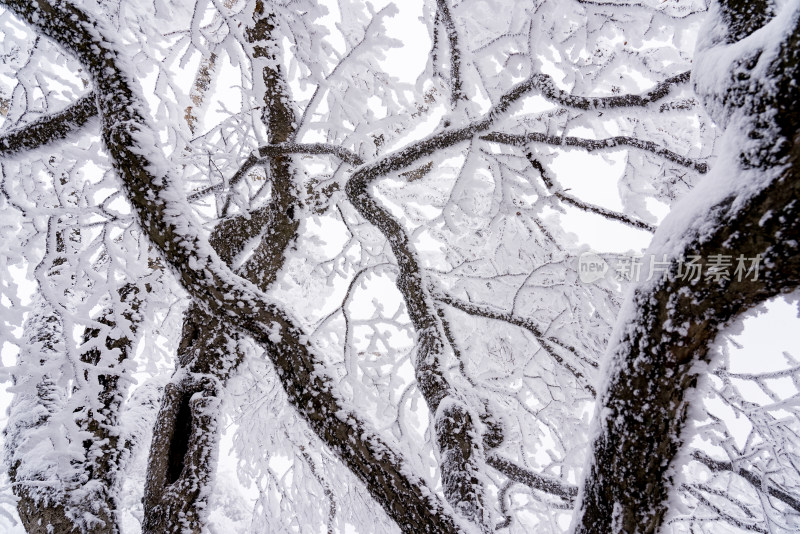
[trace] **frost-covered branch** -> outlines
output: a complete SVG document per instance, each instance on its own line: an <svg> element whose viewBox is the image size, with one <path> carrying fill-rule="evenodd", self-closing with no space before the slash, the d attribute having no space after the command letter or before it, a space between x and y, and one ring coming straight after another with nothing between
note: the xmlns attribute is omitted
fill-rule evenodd
<svg viewBox="0 0 800 534"><path fill-rule="evenodd" d="M359 155L343 147L335 145L323 143L299 143L286 142L259 147L258 153L261 158L270 158L279 155L299 154L320 155L334 155L344 162L354 166L364 165L364 161Z"/></svg>
<svg viewBox="0 0 800 534"><path fill-rule="evenodd" d="M5 157L44 146L50 143L64 139L87 124L98 112L95 92L83 96L60 112L45 116L29 124L24 125L10 131L0 134L0 157Z"/></svg>
<svg viewBox="0 0 800 534"><path fill-rule="evenodd" d="M250 170L259 165L268 164L275 156L285 156L295 154L324 155L334 155L344 162L354 166L362 165L365 161L355 153L339 146L322 143L303 143L283 142L263 146L249 156L227 183L227 188L232 188L248 175ZM187 198L190 201L197 200L215 192L222 190L224 184L216 184L190 194Z"/></svg>
<svg viewBox="0 0 800 534"><path fill-rule="evenodd" d="M204 103L205 97L211 86L217 67L217 54L212 52L208 56L203 57L198 67L194 82L189 95L192 105L186 107L184 117L192 133L196 132L195 131L198 119L198 108L202 107Z"/></svg>
<svg viewBox="0 0 800 534"><path fill-rule="evenodd" d="M98 534L118 533L120 508L117 495L126 458L137 443L127 439L121 426L119 410L130 382L128 363L143 316L141 293L149 292L149 284L126 283L111 290L110 303L85 331L77 355L69 332L74 324L70 313L78 281L73 269L82 238L73 218L50 216L48 222L48 244L52 246L38 267L40 290L50 298L38 297L24 329L28 341L21 349L14 375L17 390L10 411L10 423L7 432L7 457L20 517L28 532L46 532L45 528L73 531L90 528ZM56 183L68 187L66 176ZM71 203L76 199L70 193L65 200Z"/></svg>
<svg viewBox="0 0 800 534"><path fill-rule="evenodd" d="M650 232L655 232L656 228L653 225L618 212L585 202L567 193L557 184L544 167L534 156L531 152L527 152L526 157L531 164L539 173L549 192L565 203L591 213L595 213L608 219L619 221L631 227Z"/></svg>
<svg viewBox="0 0 800 534"><path fill-rule="evenodd" d="M251 170L259 164L259 159L252 153L242 164L233 176L228 180L227 184L223 183L215 184L194 192L187 196L187 200L191 202L198 200L216 192L222 191L225 186L229 189L231 189L245 178Z"/></svg>
<svg viewBox="0 0 800 534"><path fill-rule="evenodd" d="M437 0L437 15L436 20L444 26L447 32L449 48L450 64L450 75L451 105L455 105L461 100L466 98L462 86L462 60L458 32L451 14L448 0Z"/></svg>
<svg viewBox="0 0 800 534"><path fill-rule="evenodd" d="M503 474L511 480L524 485L532 489L555 495L563 499L569 503L573 503L578 494L578 487L567 484L558 479L541 475L524 468L497 454L492 453L487 456L487 464Z"/></svg>
<svg viewBox="0 0 800 534"><path fill-rule="evenodd" d="M742 40L763 26L775 15L773 2L766 0L718 0L718 4L721 18L727 27L727 34L726 39L729 44Z"/></svg>
<svg viewBox="0 0 800 534"><path fill-rule="evenodd" d="M752 521L745 521L734 516L724 511L718 506L710 501L701 491L699 488L684 484L681 488L690 494L702 504L715 513L724 521L737 527L741 530L768 534L768 530L759 526Z"/></svg>
<svg viewBox="0 0 800 534"><path fill-rule="evenodd" d="M482 453L481 446L470 411L446 377L442 362L447 344L445 333L426 286L425 274L420 268L416 253L405 230L390 213L377 202L369 191L370 184L379 177L403 169L423 157L469 139L478 132L484 131L515 102L524 96L532 87L530 82L522 82L503 95L496 106L481 120L462 128L447 130L382 158L376 162L359 167L347 183L345 190L350 201L364 218L380 230L390 245L399 269L396 285L403 297L410 317L418 336L415 374L419 388L433 417L437 443L442 459L440 463L444 492L447 499L462 515L486 530L489 526L484 503L483 489L478 477Z"/></svg>
<svg viewBox="0 0 800 534"><path fill-rule="evenodd" d="M674 86L687 83L690 79L690 72L686 71L671 77L659 83L651 90L641 95L620 95L600 97L589 97L573 95L563 90L557 88L551 76L544 74L534 75L531 79L532 85L541 92L544 97L564 107L583 110L605 110L636 107L644 107L667 96Z"/></svg>
<svg viewBox="0 0 800 534"><path fill-rule="evenodd" d="M576 0L577 3L588 6L592 6L598 8L610 8L613 10L626 10L635 9L644 10L650 13L657 14L670 18L678 20L684 19L705 11L705 7L699 10L693 11L685 9L683 14L675 14L659 9L657 10L641 2L626 2L587 0Z"/></svg>
<svg viewBox="0 0 800 534"><path fill-rule="evenodd" d="M319 471L316 462L304 448L300 445L301 454L304 460L309 467L312 474L323 489L324 495L328 499L329 503L327 518L327 534L335 534L333 523L336 516L337 507L336 500L336 495L328 482Z"/></svg>
<svg viewBox="0 0 800 534"><path fill-rule="evenodd" d="M737 475L745 480L749 483L758 491L762 491L784 503L798 512L800 512L800 499L780 489L763 475L754 472L743 467L736 466L732 462L713 459L705 453L698 450L692 452L693 458L704 465L713 472L730 472Z"/></svg>
<svg viewBox="0 0 800 534"><path fill-rule="evenodd" d="M516 316L511 313L498 311L484 305L479 305L458 299L441 291L434 290L433 295L435 299L470 315L483 317L512 324L529 331L548 355L570 372L584 389L594 395L596 394L591 378L584 375L582 371L562 357L556 347L568 352L573 356L596 368L597 364L577 355L574 349L566 347L555 339L546 337L539 327L530 320Z"/></svg>
<svg viewBox="0 0 800 534"><path fill-rule="evenodd" d="M484 140L512 146L524 147L531 143L547 144L553 146L582 148L589 152L600 151L617 147L627 146L649 152L682 166L696 171L702 174L707 173L708 167L706 163L693 160L680 155L656 143L628 136L618 136L602 139L591 139L568 136L549 136L543 133L514 134L498 133L493 132L480 137Z"/></svg>
<svg viewBox="0 0 800 534"><path fill-rule="evenodd" d="M425 286L425 274L420 268L414 249L405 230L386 209L381 206L369 192L369 184L373 179L368 166L360 168L346 184L347 197L364 218L379 229L391 246L399 270L396 285L404 299L408 313L417 333L417 354L414 365L417 384L431 414L438 448L441 457L440 466L445 497L460 514L480 526L483 531L489 531L489 523L484 503L485 496L483 486L479 481L479 471L482 460L482 447L472 414L446 376L442 360L445 354L446 340L438 316Z"/></svg>

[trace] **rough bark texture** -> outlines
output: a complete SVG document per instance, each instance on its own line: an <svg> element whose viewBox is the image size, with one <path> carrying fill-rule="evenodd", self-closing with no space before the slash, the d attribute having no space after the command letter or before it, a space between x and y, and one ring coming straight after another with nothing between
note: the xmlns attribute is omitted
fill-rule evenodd
<svg viewBox="0 0 800 534"><path fill-rule="evenodd" d="M439 319L434 302L426 287L425 278L405 230L370 194L368 173L357 172L346 186L348 197L361 214L381 231L390 244L399 268L396 286L403 296L408 312L417 334L417 353L414 365L417 384L431 414L440 457L443 491L448 501L462 516L486 530L490 529L488 516L484 502L483 485L478 475L483 459L483 449L480 437L469 409L447 378L442 360L445 355L444 319ZM447 402L443 408L439 407L446 398Z"/></svg>
<svg viewBox="0 0 800 534"><path fill-rule="evenodd" d="M708 350L720 328L745 311L774 296L794 290L800 283L800 202L800 90L795 82L800 71L800 28L795 17L794 30L786 38L769 72L774 78L774 90L760 92L762 81L732 75L732 84L724 96L727 106L752 94L742 112L750 124L743 134L757 143L748 144L745 153L727 156L737 158L741 168L765 172L782 168L780 176L748 199L730 197L714 206L707 219L715 230L710 234L689 235L682 255L709 258L716 255L763 257L757 281L746 275L743 279L701 279L691 285L677 276L675 265L666 278L646 291L636 291L633 301L637 313L635 322L626 328L613 358L612 376L601 400L603 406L598 434L593 446L593 458L583 491L583 501L576 533L626 532L649 533L658 531L666 511L666 499L673 483L671 465L679 449L689 401L687 394L696 384L698 362L708 361ZM724 2L723 15L727 18L734 41L755 31L740 24L758 3ZM764 113L774 110L779 136L763 137ZM765 22L767 15L753 19L756 24Z"/></svg>
<svg viewBox="0 0 800 534"><path fill-rule="evenodd" d="M90 93L82 97L78 101L59 112L42 118L23 127L15 129L0 136L0 158L20 152L41 147L45 145L65 138L74 131L86 125L93 118L97 116L98 112L95 93Z"/></svg>
<svg viewBox="0 0 800 534"><path fill-rule="evenodd" d="M214 474L218 445L219 392L244 358L238 350L238 335L212 315L195 304L186 312L178 358L178 369L167 388L154 432L150 453L144 503L145 507L144 532L149 533L202 532L209 489ZM229 266L250 240L262 235L259 245L240 271L242 275L264 291L274 282L285 261L285 251L295 239L299 222L293 216L300 208L289 156L277 156L267 162L272 186L272 195L268 205L247 216L238 215L222 220L211 234L210 243L222 260ZM264 117L270 142L285 142L293 131L293 115L280 69L275 67L276 47L272 40L272 14L264 12L264 5L258 2L254 15L254 26L248 30L248 38L253 44L254 67L261 66L266 89L263 97L265 109L270 110ZM260 64L264 59L268 62L266 67Z"/></svg>
<svg viewBox="0 0 800 534"><path fill-rule="evenodd" d="M235 344L235 336L229 336L227 328L212 317L195 308L186 314L181 345L178 352L179 368L166 388L154 429L148 464L144 501L145 518L142 529L146 533L201 532L209 483L212 479L217 454L219 397L224 381L240 360Z"/></svg>
<svg viewBox="0 0 800 534"><path fill-rule="evenodd" d="M11 466L9 473L18 502L17 508L23 525L28 533L61 532L65 533L114 534L119 533L117 495L121 464L130 445L119 432L118 419L123 396L120 386L126 370L122 364L130 357L135 334L141 318L142 300L139 295L140 291L149 290L149 286L126 283L111 297L117 300L96 319L100 327L87 328L84 332L80 361L87 365L83 378L87 388L71 392L73 404L66 403L67 393L51 374L65 358L65 349L62 317L43 302L27 325L31 336L26 352L33 361L26 364L40 367L42 373L36 386L37 399L26 399L23 394L15 397L11 412L28 412L32 410L39 416L31 418L31 413L18 413L21 417L31 419L20 434L19 427L9 437L7 456ZM76 427L91 436L83 441L83 455L71 460L72 468L69 480L60 479L58 473L44 472L33 480L18 475L28 457L14 449L31 445L27 441L39 439L36 434L26 436L26 430L47 430L51 416L64 416L71 411ZM68 276L63 271L67 263L66 250L79 241L80 235L73 229L62 227L56 217L50 221L49 231L55 232L55 251L58 255L47 270L47 279ZM121 317L126 324L124 328L118 328L115 317ZM87 399L86 395L97 395L97 399ZM112 356L103 360L103 353Z"/></svg>

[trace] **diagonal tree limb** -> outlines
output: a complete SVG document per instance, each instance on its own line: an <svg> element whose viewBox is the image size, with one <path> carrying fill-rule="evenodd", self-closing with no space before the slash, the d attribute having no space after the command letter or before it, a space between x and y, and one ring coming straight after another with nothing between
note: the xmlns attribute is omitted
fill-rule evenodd
<svg viewBox="0 0 800 534"><path fill-rule="evenodd" d="M154 140L142 106L142 99L118 63L122 61L120 54L105 36L107 30L76 7L63 3L56 6L46 1L2 0L5 5L39 32L49 37L74 54L90 73L95 84L102 118L102 138L143 230L192 297L208 311L251 336L255 342L267 349L290 401L315 432L345 463L405 532L455 532L460 530L454 519L421 479L413 475L402 459L340 399L330 378L318 370L315 348L309 345L305 335L285 312L267 300L263 293L231 272L207 245L191 215L190 207L172 182L169 167Z"/></svg>
<svg viewBox="0 0 800 534"><path fill-rule="evenodd" d="M0 134L0 157L6 157L26 151L35 149L65 138L73 132L85 126L98 112L95 92L83 96L62 111L41 118L29 124L24 125L7 132Z"/></svg>
<svg viewBox="0 0 800 534"><path fill-rule="evenodd" d="M768 534L769 531L755 524L743 521L722 510L702 494L699 489L690 485L684 484L680 488L692 495L695 499L718 515L720 519L733 525L742 530L746 531L757 532L763 534Z"/></svg>
<svg viewBox="0 0 800 534"><path fill-rule="evenodd" d="M218 446L219 393L243 360L236 332L230 332L226 324L194 303L186 313L178 357L179 367L166 390L151 449L145 496L145 532L156 534L167 533L202 532L208 503L208 491L213 481L215 466L214 459ZM224 219L212 231L209 243L226 264L231 265L250 241L261 236L256 249L237 273L265 291L271 286L285 263L287 250L296 238L299 221L293 215L301 208L290 157L280 155L265 162L272 182L272 194L268 205L253 212ZM258 3L253 13L253 25L246 30L255 71L261 71L264 82L263 106L271 111L265 115L270 141L281 143L294 133L294 116L289 104L289 94L275 56L272 13L264 11L264 4ZM233 186L259 160L252 154L229 182ZM335 502L330 510L335 514Z"/></svg>
<svg viewBox="0 0 800 534"><path fill-rule="evenodd" d="M575 500L578 494L578 487L567 484L558 479L541 475L519 466L498 454L494 453L487 456L486 463L513 481L524 485L532 489L540 491L557 496L572 504Z"/></svg>
<svg viewBox="0 0 800 534"><path fill-rule="evenodd" d="M380 230L391 246L399 271L396 281L396 286L404 298L406 308L417 333L417 354L414 366L416 381L431 414L440 458L440 469L445 497L458 512L486 532L490 531L489 519L485 512L483 487L480 482L479 471L483 455L482 445L472 414L446 376L442 360L445 355L446 342L441 322L425 287L424 276L407 233L391 214L376 202L368 190L370 181L358 170L345 186L348 198L363 217Z"/></svg>
<svg viewBox="0 0 800 534"><path fill-rule="evenodd" d="M765 492L769 495L779 500L800 513L800 500L788 493L781 490L773 484L766 481L763 476L747 469L735 466L732 462L713 459L705 453L696 449L692 454L692 458L703 464L713 472L730 472L739 476L747 481L758 491Z"/></svg>
<svg viewBox="0 0 800 534"><path fill-rule="evenodd" d="M588 212L596 214L612 220L616 220L634 228L647 231L653 233L657 229L653 225L618 212L585 202L573 196L566 193L556 184L554 180L549 174L539 160L535 159L531 152L527 152L526 157L533 167L538 171L548 190L555 196L563 202Z"/></svg>
<svg viewBox="0 0 800 534"><path fill-rule="evenodd" d="M470 315L483 317L504 322L515 325L528 331L534 336L544 351L560 365L567 369L575 378L579 385L594 396L596 392L591 379L569 362L565 361L555 348L556 344L551 338L546 338L543 332L530 320L508 313L495 310L487 306L483 306L457 299L441 291L435 291L431 292L435 299L454 308ZM573 356L586 361L572 351ZM594 362L589 362L594 368L598 365Z"/></svg>

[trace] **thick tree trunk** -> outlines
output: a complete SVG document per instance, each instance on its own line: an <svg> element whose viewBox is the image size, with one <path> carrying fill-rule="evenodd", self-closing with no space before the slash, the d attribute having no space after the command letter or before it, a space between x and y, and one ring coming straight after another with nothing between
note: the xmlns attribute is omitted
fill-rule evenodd
<svg viewBox="0 0 800 534"><path fill-rule="evenodd" d="M683 236L682 257L699 256L706 261L715 257L732 258L734 268L738 258L760 258L758 274L728 277L706 277L690 283L679 276L675 262L664 280L636 292L631 305L636 318L623 329L611 351L610 379L600 399L597 435L593 447L593 457L584 486L576 533L652 533L658 531L667 510L666 503L674 478L672 463L682 444L681 436L701 363L709 360L708 352L720 329L740 314L770 298L797 289L800 279L800 90L796 83L800 70L800 13L794 12L791 28L766 70L768 78L749 77L762 53L734 64L729 86L720 94L702 94L716 121L725 124L731 116L738 117L725 135L740 138L733 146L743 147L741 153L721 155L734 161L745 180L777 175L759 191L749 192L743 187L712 207L710 213L700 215ZM756 28L745 23L763 25L768 18L766 2L724 2L720 12L729 29L728 42L733 42L752 34Z"/></svg>
<svg viewBox="0 0 800 534"><path fill-rule="evenodd" d="M193 304L185 316L176 372L166 389L151 445L144 504L145 512L144 532L153 534L190 532L199 533L203 530L208 494L215 470L218 445L219 394L230 376L235 372L243 357L238 350L238 335L212 315ZM265 291L275 281L286 260L286 251L296 238L299 221L293 216L301 210L289 155L271 158L267 165L273 193L268 205L246 216L236 216L223 220L212 233L210 243L222 260L230 266L250 240L262 234L259 245L239 273ZM253 66L262 72L265 90L263 97L268 138L274 142L286 142L294 130L294 116L283 77L275 63L279 49L273 39L273 14L265 12L263 4L258 2L253 15L254 25L248 31L248 38L253 44ZM226 202L223 214L230 208Z"/></svg>

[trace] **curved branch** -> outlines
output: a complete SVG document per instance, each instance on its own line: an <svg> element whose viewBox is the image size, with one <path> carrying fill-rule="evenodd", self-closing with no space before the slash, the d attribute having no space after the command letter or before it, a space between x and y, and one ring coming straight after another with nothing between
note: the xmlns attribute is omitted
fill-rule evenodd
<svg viewBox="0 0 800 534"><path fill-rule="evenodd" d="M690 71L686 71L660 82L651 90L641 95L620 95L601 97L592 97L576 96L557 88L551 76L544 74L539 74L532 76L531 80L534 87L538 89L544 97L565 107L583 110L605 110L632 107L644 107L667 96L674 86L690 82Z"/></svg>
<svg viewBox="0 0 800 534"><path fill-rule="evenodd" d="M64 139L71 133L83 127L94 117L98 114L98 110L95 93L91 92L59 112L49 115L0 135L0 157L7 157L24 151L36 149L55 141Z"/></svg>
<svg viewBox="0 0 800 534"><path fill-rule="evenodd" d="M577 532L586 533L606 530L615 507L624 511L623 526L630 531L655 532L662 520L670 481L667 471L681 444L681 435L689 400L684 393L694 386L697 377L695 363L708 360L708 347L714 340L719 328L738 315L769 298L797 287L800 283L800 251L794 237L800 234L800 139L796 138L790 167L781 175L747 202L731 197L712 208L710 217L701 217L712 231L685 237L683 256L763 258L757 280L716 280L712 277L690 285L676 275L678 269L674 261L668 277L645 290L637 290L630 305L637 315L613 350L613 373L602 403L604 416L599 422L600 434L594 444L593 460L585 485L582 524Z"/></svg>
<svg viewBox="0 0 800 534"><path fill-rule="evenodd" d="M478 475L482 453L482 444L470 411L446 377L441 361L446 345L444 330L425 283L425 277L406 232L393 216L376 201L369 191L370 184L379 177L406 168L425 156L470 139L476 134L489 128L493 122L534 87L530 80L516 86L502 96L497 104L480 120L465 127L446 130L357 169L344 188L348 198L362 216L381 231L389 243L400 270L396 284L404 299L407 310L418 336L417 357L414 366L416 379L420 390L433 417L436 440L441 457L442 484L446 498L464 517L476 523L484 530L489 530L488 515L483 504L483 488Z"/></svg>
<svg viewBox="0 0 800 534"><path fill-rule="evenodd" d="M627 136L619 136L603 139L589 139L574 137L549 136L543 133L511 134L493 132L480 137L486 141L521 147L531 143L540 143L554 146L582 148L589 152L597 150L605 150L622 146L627 146L650 152L672 162L703 174L708 171L708 165L680 155L656 143Z"/></svg>

